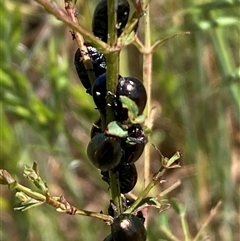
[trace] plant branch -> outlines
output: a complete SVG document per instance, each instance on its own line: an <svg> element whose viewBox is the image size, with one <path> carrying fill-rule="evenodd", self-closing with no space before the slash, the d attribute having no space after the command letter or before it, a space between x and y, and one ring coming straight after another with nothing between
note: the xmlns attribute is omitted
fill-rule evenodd
<svg viewBox="0 0 240 241"><path fill-rule="evenodd" d="M154 198L159 198L165 196L172 191L181 185L181 180L179 180L176 182L168 188L163 191Z"/></svg>
<svg viewBox="0 0 240 241"><path fill-rule="evenodd" d="M163 234L167 236L167 238L171 241L182 241L180 240L170 232L167 228L163 227L161 227L160 230Z"/></svg>
<svg viewBox="0 0 240 241"><path fill-rule="evenodd" d="M147 95L147 104L145 110L146 117L145 124L151 131L152 126L151 125L151 103L152 75L152 52L148 52L143 54L143 82L146 89ZM143 3L146 9L146 12L144 20L144 30L145 34L144 47L146 49L150 49L151 45L151 41L150 22L150 9L148 3L148 1L144 1ZM150 181L150 146L148 143L145 147L144 152L144 186L146 187L147 185ZM150 134L147 141L151 142ZM148 222L146 218L146 226Z"/></svg>
<svg viewBox="0 0 240 241"><path fill-rule="evenodd" d="M81 59L78 60L81 61L85 67L85 68L87 71L88 77L90 81L91 84L94 84L93 83L96 78L94 71L90 71L93 69L92 61L88 53L88 51L86 46L84 43L84 39L82 35L80 33L73 30L73 35L75 38L78 44L81 54ZM65 0L65 9L67 12L69 17L75 25L76 24L79 26L78 18L77 20L76 15L77 10L75 9L75 5L69 0Z"/></svg>
<svg viewBox="0 0 240 241"><path fill-rule="evenodd" d="M131 33L134 33L135 35L134 28L135 28L137 23L138 23L139 19L142 15L135 11L132 16L132 17L128 22L126 26L117 41L116 46L117 49L121 49L124 45L128 45L134 42L134 35Z"/></svg>
<svg viewBox="0 0 240 241"><path fill-rule="evenodd" d="M165 37L167 38L157 40L151 47L151 50L149 51L153 52L155 49L169 40L177 36L182 35L187 35L191 33L189 32L181 32L176 34L175 34L171 36Z"/></svg>
<svg viewBox="0 0 240 241"><path fill-rule="evenodd" d="M216 214L217 214L222 203L222 201L219 201L215 207L211 210L210 214L206 220L203 224L202 226L193 240L194 241L198 241L201 236L203 232L212 220Z"/></svg>
<svg viewBox="0 0 240 241"><path fill-rule="evenodd" d="M152 0L143 0L143 5L142 7L145 11L149 5L151 1Z"/></svg>
<svg viewBox="0 0 240 241"><path fill-rule="evenodd" d="M185 210L181 210L180 214L180 218L183 231L185 239L185 241L189 241L191 240L190 235L189 228L186 218L186 207L182 208Z"/></svg>
<svg viewBox="0 0 240 241"><path fill-rule="evenodd" d="M33 199L39 203L45 203L54 207L60 212L64 212L68 214L75 215L79 215L97 218L103 220L107 222L112 223L113 219L111 216L99 213L89 211L85 210L79 209L69 204L63 196L59 197L52 197L47 194L45 195L41 194L43 193L36 192L22 185L12 178L12 177L6 170L0 169L0 184L4 185L8 185L8 186L10 190L14 190L18 193L20 192L25 194L29 198ZM23 202L22 205L24 206L26 203Z"/></svg>
<svg viewBox="0 0 240 241"><path fill-rule="evenodd" d="M59 20L66 24L69 27L75 32L81 33L82 36L89 41L96 47L104 54L106 54L110 52L115 51L115 49L111 47L102 41L98 39L91 33L80 25L68 18L68 16L61 10L55 5L51 4L49 1L45 0L33 0L42 6L47 12L53 15Z"/></svg>
<svg viewBox="0 0 240 241"><path fill-rule="evenodd" d="M125 213L132 213L142 200L142 199L146 197L151 190L155 185L160 184L163 182L164 182L163 177L163 176L167 170L172 168L176 168L181 167L177 164L175 164L179 159L181 156L179 152L177 152L169 159L163 156L159 156L161 157L161 166L158 172L153 175L152 179L144 189L138 197L131 206L130 208L125 211Z"/></svg>
<svg viewBox="0 0 240 241"><path fill-rule="evenodd" d="M143 11L142 6L140 1L136 0L131 0L132 3L137 11L137 12L141 13Z"/></svg>
<svg viewBox="0 0 240 241"><path fill-rule="evenodd" d="M115 94L118 81L119 63L119 52L113 52L106 55L107 65L108 66L106 74L107 76L107 93L110 92L114 94ZM117 4L116 0L108 0L107 2L108 14L108 44L113 47L116 43L117 39L117 28L116 30L117 15L116 8ZM118 212L122 213L122 201L120 191L120 187L117 173L111 172L113 171L109 170L110 184L111 196L114 203L117 207L118 208ZM106 127L110 122L115 120L115 117L114 112L112 107L113 105L112 95L107 95L106 122Z"/></svg>

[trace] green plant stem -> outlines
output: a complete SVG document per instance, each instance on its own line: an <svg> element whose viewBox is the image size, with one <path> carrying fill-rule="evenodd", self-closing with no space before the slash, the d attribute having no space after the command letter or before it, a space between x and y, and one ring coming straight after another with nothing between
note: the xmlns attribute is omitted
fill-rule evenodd
<svg viewBox="0 0 240 241"><path fill-rule="evenodd" d="M142 200L142 199L146 197L153 187L158 184L161 183L162 178L164 173L165 173L167 169L166 168L162 166L158 172L152 177L152 179L144 189L138 197L134 202L129 209L127 209L125 213L132 213L134 210Z"/></svg>
<svg viewBox="0 0 240 241"><path fill-rule="evenodd" d="M147 9L151 1L152 0L143 0L143 6L142 7L144 11Z"/></svg>
<svg viewBox="0 0 240 241"><path fill-rule="evenodd" d="M201 239L200 238L203 232L207 227L212 220L218 212L220 207L222 203L223 202L219 201L216 206L212 209L209 216L203 224L197 234L193 240L193 241L197 241Z"/></svg>
<svg viewBox="0 0 240 241"><path fill-rule="evenodd" d="M114 203L118 208L118 212L119 214L123 212L122 203L122 201L119 188L120 187L119 182L119 181L117 173L115 173L111 171L109 171L110 181L110 186L112 199Z"/></svg>
<svg viewBox="0 0 240 241"><path fill-rule="evenodd" d="M167 38L157 40L152 46L151 49L152 52L158 47L162 45L166 42L173 38L174 38L180 35L186 35L191 33L188 31L184 32L177 33L173 35L166 37Z"/></svg>
<svg viewBox="0 0 240 241"><path fill-rule="evenodd" d="M213 34L211 34L212 39L214 44L213 45L215 49L215 53L217 54L220 67L221 67L222 74L224 78L225 81L226 77L232 76L234 71L232 66L234 66L231 60L233 59L230 55L230 51L228 51L228 45L225 43L223 34L223 30L219 28L213 28L212 30ZM236 110L236 111L240 111L239 91L239 87L237 84L237 80L234 85L232 82L229 87L229 91L232 96ZM212 12L213 16L209 17L209 21L210 21L215 18ZM238 114L237 119L238 117L238 123L240 123L240 117Z"/></svg>
<svg viewBox="0 0 240 241"><path fill-rule="evenodd" d="M28 188L16 182L12 185L10 185L10 188L11 190L20 191L24 193L28 196L36 200L44 202L46 201L46 197L42 194L37 192L35 192Z"/></svg>
<svg viewBox="0 0 240 241"><path fill-rule="evenodd" d="M174 163L181 157L181 156L179 151L174 154L170 159L166 158L165 157L161 155L160 150L159 152L161 159L161 164L162 164L158 172L153 175L152 179L134 202L129 209L126 210L125 213L132 213L137 207L140 203L148 194L155 185L160 184L163 180L163 176L166 171L170 168L176 168L181 167L177 164ZM176 183L168 189L162 194L162 196L167 194L169 192L175 188L180 185L180 181L179 181ZM189 234L188 228L187 225L186 220L182 220L185 222L182 222L183 225L187 234ZM182 215L185 216L185 214Z"/></svg>
<svg viewBox="0 0 240 241"><path fill-rule="evenodd" d="M189 241L191 240L189 231L188 224L186 218L186 211L184 211L180 213L180 218L181 222L184 235L185 239L185 241Z"/></svg>
<svg viewBox="0 0 240 241"><path fill-rule="evenodd" d="M161 227L160 230L160 232L167 236L167 238L171 241L182 241L180 240L170 232L167 228L163 227Z"/></svg>
<svg viewBox="0 0 240 241"><path fill-rule="evenodd" d="M111 93L115 94L118 80L119 59L119 52L116 52L106 55L107 65L108 66L106 76L107 74L107 91L111 92ZM107 126L110 122L115 120L115 117L114 112L112 107L113 105L113 100L111 95L107 95L107 102L108 104L106 108L106 118L106 124L105 129L107 129Z"/></svg>
<svg viewBox="0 0 240 241"><path fill-rule="evenodd" d="M106 76L107 74L107 91L109 91L114 94L115 94L118 81L119 62L119 52L114 52L110 54L108 54L106 55L107 63L108 66ZM111 107L112 103L112 97L111 95L107 95L107 101L109 104L109 105L107 109L107 114L106 119L107 117L107 123L108 123L115 120L114 114L113 112L113 108Z"/></svg>
<svg viewBox="0 0 240 241"><path fill-rule="evenodd" d="M125 213L132 213L134 210L142 200L145 196L146 197L151 190L157 183L153 180L144 188L144 189L138 197L131 206L130 208L125 211Z"/></svg>
<svg viewBox="0 0 240 241"><path fill-rule="evenodd" d="M151 50L150 52L146 51L148 52L143 54L143 77L144 85L146 89L147 93L147 104L145 112L147 117L145 123L146 126L151 129L151 96L152 76L152 54ZM151 43L150 22L150 14L149 5L146 10L144 25L145 35L144 47L148 50L151 48ZM146 145L144 153L144 185L146 188L147 184L150 182L150 145ZM148 141L150 142L150 135Z"/></svg>
<svg viewBox="0 0 240 241"><path fill-rule="evenodd" d="M111 92L111 93L115 94L118 81L119 61L119 52L113 52L106 55L107 65L108 66L106 74L107 76L107 91ZM108 43L110 46L114 46L116 42L117 38L116 23L117 15L115 10L116 8L116 0L108 0L107 4L108 8L108 32L109 34ZM110 170L109 173L110 181L111 197L114 203L117 207L119 213L122 213L122 204L119 184L118 175L118 174ZM112 106L113 106L112 99L111 95L107 95L106 121L106 125L111 122L115 120L115 117L114 112ZM105 130L108 127L106 126Z"/></svg>
<svg viewBox="0 0 240 241"><path fill-rule="evenodd" d="M2 179L2 177L7 181L6 176L11 180L10 182L5 182L4 185L8 185L8 186L10 190L14 190L17 192L21 192L25 194L29 197L39 202L46 203L54 207L59 211L68 213L70 214L79 215L97 218L112 223L113 219L111 216L99 213L89 211L85 210L79 209L69 204L68 203L68 207L63 201L62 203L61 198L50 197L52 196L46 195L46 196L38 192L32 191L31 189L24 186L17 182L16 180L12 179L11 175L6 171L5 170L1 170L0 175ZM70 210L74 210L73 214Z"/></svg>
<svg viewBox="0 0 240 241"><path fill-rule="evenodd" d="M174 190L181 185L181 180L179 180L176 182L168 188L163 191L158 195L155 197L158 198L165 196Z"/></svg>
<svg viewBox="0 0 240 241"><path fill-rule="evenodd" d="M119 52L113 52L106 55L108 69L107 67L107 91L109 91L115 94L118 81L119 61ZM108 32L109 34L108 43L110 46L114 46L117 40L116 21L117 15L115 9L116 3L117 5L116 0L108 0ZM114 120L114 117L112 108L108 108L107 111L107 123ZM111 100L111 96L107 96L107 102L112 105Z"/></svg>

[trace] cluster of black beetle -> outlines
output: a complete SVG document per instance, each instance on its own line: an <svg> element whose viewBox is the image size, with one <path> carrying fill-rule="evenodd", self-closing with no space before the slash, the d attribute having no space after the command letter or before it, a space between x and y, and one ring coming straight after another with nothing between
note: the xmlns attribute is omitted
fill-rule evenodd
<svg viewBox="0 0 240 241"><path fill-rule="evenodd" d="M119 96L125 96L135 102L138 108L138 115L141 115L146 105L147 95L146 91L141 81L133 77L125 77L119 76L116 92L115 94L107 92L106 83L106 70L107 66L105 56L94 47L86 43L87 50L92 62L93 69L87 70L82 62L83 54L78 48L75 54L75 66L79 77L88 94L92 96L95 104L102 117L94 123L91 132L91 140L87 148L87 152L89 159L97 168L101 170L102 179L110 185L109 170L117 174L119 179L120 191L123 194L130 192L134 187L138 179L136 167L134 163L138 160L142 153L147 139L141 124L133 124L128 121L128 110L123 107ZM144 227L144 218L141 210L136 214L125 214L115 215L115 206L111 201L108 212L114 219L111 228L111 234L106 237L103 241L146 241L146 230ZM95 9L92 25L92 29L95 36L106 42L108 38L108 15L107 0L101 0ZM110 135L104 129L103 120L106 116L106 110L109 106L106 100L108 94L110 94L113 104L109 107L113 110L116 122L127 125L127 137L121 137ZM127 0L118 0L116 8L117 14L117 35L120 36L127 23L130 9L129 4ZM123 196L123 209L126 210L135 201ZM96 78L92 84L88 77L88 71L94 71Z"/></svg>

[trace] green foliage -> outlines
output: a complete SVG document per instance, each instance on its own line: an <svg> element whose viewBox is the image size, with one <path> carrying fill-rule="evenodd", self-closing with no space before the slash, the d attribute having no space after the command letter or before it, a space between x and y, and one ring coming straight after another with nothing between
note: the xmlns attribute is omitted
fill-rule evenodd
<svg viewBox="0 0 240 241"><path fill-rule="evenodd" d="M211 240L237 240L239 233L236 221L239 204L239 195L235 190L239 184L239 175L233 167L239 163L239 154L237 150L240 121L239 82L240 77L239 66L239 1L162 1L151 1L152 39L156 40L181 31L191 31L191 35L179 36L168 41L154 52L153 65L153 85L152 89L153 99L157 109L153 127L152 140L165 156L171 156L178 149L183 150L182 167L183 172L173 172L165 178L171 182L182 179L182 186L167 197L177 197L176 207L161 214L155 212L149 226L149 240L182 240L188 236L194 237L205 219L219 200L223 201L218 217L209 225L207 234ZM24 164L31 165L33 161L37 161L40 169L49 186L49 191L56 195L64 194L75 206L86 207L95 211L106 210L108 204L107 187L100 179L100 175L87 160L86 151L91 125L98 117L98 113L93 107L93 103L78 80L73 63L74 53L77 47L67 27L57 21L32 1L0 1L0 8L0 102L1 106L0 113L0 167L8 170L12 174L16 174L20 180ZM58 213L50 207L42 205L23 214L11 210L16 201L12 194L4 189L0 195L1 216L0 221L3 225L0 234L3 240L60 240L101 240L109 231L106 225L97 220L78 216L74 217ZM129 46L128 58L123 60L125 68L122 72L137 76L142 76L141 55ZM89 27L93 7L97 1L79 1L79 18L84 26ZM152 162L155 169L156 154L153 149ZM187 222L190 234L183 232ZM168 183L161 188L168 188ZM141 38L141 23L139 33Z"/></svg>

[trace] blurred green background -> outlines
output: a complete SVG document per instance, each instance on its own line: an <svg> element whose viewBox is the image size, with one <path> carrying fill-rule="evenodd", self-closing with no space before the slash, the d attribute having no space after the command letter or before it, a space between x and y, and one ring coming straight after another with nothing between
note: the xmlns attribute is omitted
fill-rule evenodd
<svg viewBox="0 0 240 241"><path fill-rule="evenodd" d="M167 0L161 1L153 0L150 4L152 33L152 40L161 39L181 31L190 31L191 35L180 36L170 40L156 50L153 56L153 84L152 88L153 104L156 110L151 141L159 148L164 155L170 157L179 149L183 152L180 169L168 172L166 176L167 183L160 187L155 188L151 194L155 195L180 179L183 184L169 194L167 198L176 198L186 209L190 235L194 237L214 206L222 199L222 205L218 213L205 231L203 240L238 240L240 220L239 215L240 153L240 66L239 46L240 34L240 1L203 1L189 0L179 1ZM99 172L87 161L86 148L92 123L98 118L98 113L94 108L94 103L83 87L78 79L73 62L74 55L77 45L72 39L69 28L45 12L43 8L31 0L20 1L0 1L0 98L1 102L0 115L0 168L7 170L23 184L34 188L22 175L25 164L32 165L34 160L38 163L41 175L46 179L52 196L64 195L70 203L78 207L98 212L102 210L106 213L109 202L108 186L102 181ZM5 241L51 241L56 240L81 241L102 240L109 232L109 227L99 220L80 216L71 216L56 212L51 206L43 205L25 212L13 211L13 205L18 202L13 193L4 186L0 186L0 240ZM160 228L165 227L180 240L185 240L179 215L171 208L160 214L155 209L150 212L150 224L148 230L149 241L170 240L163 236ZM131 75L142 79L142 56L134 46L129 46L121 52L120 75ZM79 22L91 31L91 19L97 0L88 1L78 0ZM151 172L155 173L159 169L158 153L152 147ZM137 195L143 187L141 178L132 193ZM143 158L136 163L140 177L143 172ZM140 20L139 37L143 40L143 19ZM57 3L63 10L65 2L58 0Z"/></svg>

